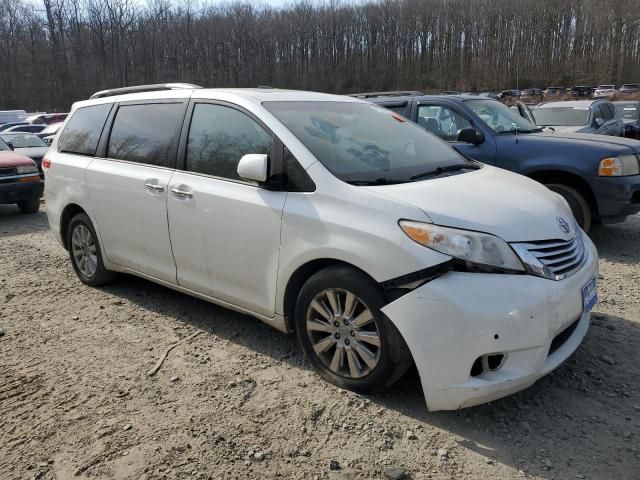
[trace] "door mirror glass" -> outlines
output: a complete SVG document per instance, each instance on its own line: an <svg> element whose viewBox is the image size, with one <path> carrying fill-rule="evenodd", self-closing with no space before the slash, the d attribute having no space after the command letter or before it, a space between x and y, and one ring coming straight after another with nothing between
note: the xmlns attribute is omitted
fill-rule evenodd
<svg viewBox="0 0 640 480"><path fill-rule="evenodd" d="M240 177L246 180L262 183L267 181L268 175L268 155L264 154L247 154L242 156L237 167L237 172Z"/></svg>
<svg viewBox="0 0 640 480"><path fill-rule="evenodd" d="M461 128L457 133L457 141L460 142L470 143L476 145L481 144L484 140L483 134L474 128Z"/></svg>
<svg viewBox="0 0 640 480"><path fill-rule="evenodd" d="M596 118L594 123L597 128L600 128L604 123L604 119L599 117L597 118Z"/></svg>

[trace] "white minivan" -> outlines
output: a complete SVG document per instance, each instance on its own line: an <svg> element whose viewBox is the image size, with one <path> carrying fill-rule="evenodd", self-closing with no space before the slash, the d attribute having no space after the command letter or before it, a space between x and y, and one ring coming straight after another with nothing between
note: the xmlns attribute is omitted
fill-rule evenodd
<svg viewBox="0 0 640 480"><path fill-rule="evenodd" d="M71 263L81 281L94 287L112 280L116 272L129 273L258 318L284 332L296 332L302 350L324 378L341 387L365 393L393 384L415 361L429 410L456 409L496 399L527 387L567 359L583 340L596 299L597 252L589 238L578 228L564 199L533 180L465 158L433 135L391 111L357 99L319 93L266 89L202 89L191 85L169 84L102 91L76 105L44 160L46 205L50 227L70 254Z"/></svg>

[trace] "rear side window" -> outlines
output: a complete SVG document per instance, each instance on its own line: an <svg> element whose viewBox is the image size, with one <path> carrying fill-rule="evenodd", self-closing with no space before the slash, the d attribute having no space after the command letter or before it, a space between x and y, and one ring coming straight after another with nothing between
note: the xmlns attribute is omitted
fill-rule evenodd
<svg viewBox="0 0 640 480"><path fill-rule="evenodd" d="M107 153L108 158L124 160L161 167L171 167L171 151L177 137L178 127L182 122L184 105L180 103L158 103L151 104L121 105L116 114L109 139Z"/></svg>
<svg viewBox="0 0 640 480"><path fill-rule="evenodd" d="M87 107L78 108L74 113L62 132L58 142L58 150L62 152L93 156L95 153L100 136L106 120L112 106L112 104L101 104Z"/></svg>
<svg viewBox="0 0 640 480"><path fill-rule="evenodd" d="M233 108L214 104L196 104L194 108L189 132L185 163L186 170L234 180L242 180L237 173L237 166L241 157L246 154L270 154L273 137L249 116Z"/></svg>

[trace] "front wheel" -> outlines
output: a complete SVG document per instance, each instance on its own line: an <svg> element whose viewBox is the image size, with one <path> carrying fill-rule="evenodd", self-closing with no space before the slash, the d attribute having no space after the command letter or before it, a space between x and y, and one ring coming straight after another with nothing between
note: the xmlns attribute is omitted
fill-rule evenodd
<svg viewBox="0 0 640 480"><path fill-rule="evenodd" d="M295 320L298 339L304 353L323 378L340 387L362 393L370 393L392 384L404 374L411 364L412 358L402 337L393 324L380 310L387 302L378 286L362 272L346 267L338 266L325 269L313 275L303 286L296 303Z"/></svg>
<svg viewBox="0 0 640 480"><path fill-rule="evenodd" d="M567 201L578 224L586 233L590 230L592 223L592 213L588 203L582 194L573 188L563 184L546 184L547 188L559 194Z"/></svg>
<svg viewBox="0 0 640 480"><path fill-rule="evenodd" d="M79 213L72 218L67 231L67 245L74 270L81 281L86 284L92 286L98 286L103 285L111 281L115 277L115 273L106 269L104 265L97 236L91 221L89 217L84 213Z"/></svg>

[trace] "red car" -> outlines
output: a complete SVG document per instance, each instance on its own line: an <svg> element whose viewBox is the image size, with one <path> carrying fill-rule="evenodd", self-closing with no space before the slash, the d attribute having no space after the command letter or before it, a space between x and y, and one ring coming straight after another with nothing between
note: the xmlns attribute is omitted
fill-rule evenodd
<svg viewBox="0 0 640 480"><path fill-rule="evenodd" d="M28 157L15 153L4 141L0 139L0 204L16 204L22 213L37 213L39 210L41 196L42 197L44 185L40 177L36 163Z"/></svg>

